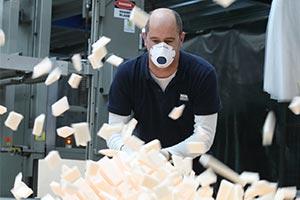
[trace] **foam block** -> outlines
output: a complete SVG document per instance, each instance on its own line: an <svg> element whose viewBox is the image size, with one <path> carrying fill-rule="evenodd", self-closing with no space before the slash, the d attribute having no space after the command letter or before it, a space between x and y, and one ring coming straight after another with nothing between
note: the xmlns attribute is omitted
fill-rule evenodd
<svg viewBox="0 0 300 200"><path fill-rule="evenodd" d="M0 29L0 47L3 46L4 46L5 42L5 35L2 29Z"/></svg>
<svg viewBox="0 0 300 200"><path fill-rule="evenodd" d="M88 177L96 176L100 166L99 166L97 162L91 160L87 160L86 163L86 169L85 176Z"/></svg>
<svg viewBox="0 0 300 200"><path fill-rule="evenodd" d="M100 37L94 44L92 44L93 51L96 49L104 47L111 41L111 39L105 36Z"/></svg>
<svg viewBox="0 0 300 200"><path fill-rule="evenodd" d="M285 187L281 188L278 188L278 189L275 195L274 200L279 200L290 199L294 199L296 197L297 193L297 188L295 187Z"/></svg>
<svg viewBox="0 0 300 200"><path fill-rule="evenodd" d="M22 181L22 173L19 173L16 177L15 179L14 186L11 190L11 192L16 199L26 198L30 196L33 192L31 188L30 188L23 182Z"/></svg>
<svg viewBox="0 0 300 200"><path fill-rule="evenodd" d="M234 186L234 184L232 184L232 183L228 181L223 179L221 182L217 195L216 200L229 200L229 197L232 190Z"/></svg>
<svg viewBox="0 0 300 200"><path fill-rule="evenodd" d="M72 60L72 64L73 64L75 70L79 72L82 70L81 57L81 55L79 54L74 54L71 59Z"/></svg>
<svg viewBox="0 0 300 200"><path fill-rule="evenodd" d="M32 134L37 136L41 136L43 130L45 118L45 114L42 114L40 115L35 119L33 129Z"/></svg>
<svg viewBox="0 0 300 200"><path fill-rule="evenodd" d="M204 154L205 152L205 144L202 142L188 142L187 144L187 148L189 153L198 154Z"/></svg>
<svg viewBox="0 0 300 200"><path fill-rule="evenodd" d="M122 172L118 165L112 160L107 157L104 157L98 161L99 166L100 164L99 171L100 173L105 179L108 183L115 186L119 185L122 181L122 176L123 178Z"/></svg>
<svg viewBox="0 0 300 200"><path fill-rule="evenodd" d="M133 118L123 127L122 132L122 136L125 137L131 136L138 122L135 118Z"/></svg>
<svg viewBox="0 0 300 200"><path fill-rule="evenodd" d="M149 18L149 14L148 14L144 11L138 7L136 5L131 12L129 19L131 21L137 26L141 29L145 27L147 23Z"/></svg>
<svg viewBox="0 0 300 200"><path fill-rule="evenodd" d="M61 137L66 138L70 136L74 133L74 129L70 127L66 126L56 129L57 133L57 135Z"/></svg>
<svg viewBox="0 0 300 200"><path fill-rule="evenodd" d="M147 152L148 152L152 150L157 151L157 152L161 150L161 144L159 140L155 139L156 140L153 140L144 145L144 146L141 148Z"/></svg>
<svg viewBox="0 0 300 200"><path fill-rule="evenodd" d="M256 196L261 196L265 195L269 193L275 193L277 188L277 184L268 182L269 181L261 180L260 181L253 183L245 192L245 199L251 199L255 197Z"/></svg>
<svg viewBox="0 0 300 200"><path fill-rule="evenodd" d="M159 180L152 176L147 174L144 174L142 180L142 186L146 187L147 188L153 188L159 184Z"/></svg>
<svg viewBox="0 0 300 200"><path fill-rule="evenodd" d="M95 192L88 184L83 178L79 178L74 184L76 187L80 188L80 193L84 199L96 200L100 200L100 198Z"/></svg>
<svg viewBox="0 0 300 200"><path fill-rule="evenodd" d="M299 115L300 113L300 96L295 96L297 97L294 97L292 101L289 105L288 107L295 115Z"/></svg>
<svg viewBox="0 0 300 200"><path fill-rule="evenodd" d="M268 194L260 196L260 197L254 199L257 200L274 200L275 196L275 193L268 193Z"/></svg>
<svg viewBox="0 0 300 200"><path fill-rule="evenodd" d="M84 122L80 123L72 124L72 128L74 129L74 133L75 141L77 146L86 146L87 144L91 139L89 128L89 127L88 123Z"/></svg>
<svg viewBox="0 0 300 200"><path fill-rule="evenodd" d="M2 115L6 113L7 112L7 108L4 106L0 105L0 115Z"/></svg>
<svg viewBox="0 0 300 200"><path fill-rule="evenodd" d="M34 66L33 71L32 79L34 79L42 76L50 72L52 67L52 63L50 59L47 57L45 58L41 61L41 62Z"/></svg>
<svg viewBox="0 0 300 200"><path fill-rule="evenodd" d="M97 69L103 66L102 60L105 56L107 54L107 50L106 47L100 47L96 49L93 49L93 53L89 56L88 57L89 60L92 65L93 69Z"/></svg>
<svg viewBox="0 0 300 200"><path fill-rule="evenodd" d="M220 5L225 8L229 7L232 3L235 3L233 2L237 0L213 0L214 2Z"/></svg>
<svg viewBox="0 0 300 200"><path fill-rule="evenodd" d="M52 115L56 117L60 116L61 115L65 112L70 108L67 97L65 96L63 97L51 106L52 110Z"/></svg>
<svg viewBox="0 0 300 200"><path fill-rule="evenodd" d="M41 200L56 200L49 194L46 195L41 198Z"/></svg>
<svg viewBox="0 0 300 200"><path fill-rule="evenodd" d="M89 60L91 64L93 69L98 69L102 67L103 67L103 63L102 62L100 58L100 60L93 54L92 54L88 56L88 60Z"/></svg>
<svg viewBox="0 0 300 200"><path fill-rule="evenodd" d="M244 194L244 191L241 185L237 184L235 184L231 191L231 192L228 199L240 200L244 200L243 198Z"/></svg>
<svg viewBox="0 0 300 200"><path fill-rule="evenodd" d="M105 61L115 66L119 66L124 60L124 59L120 57L115 55L112 55Z"/></svg>
<svg viewBox="0 0 300 200"><path fill-rule="evenodd" d="M77 75L79 74L72 73L68 81L68 83L73 89L77 89L81 81L82 77L83 76Z"/></svg>
<svg viewBox="0 0 300 200"><path fill-rule="evenodd" d="M75 166L70 169L66 171L62 174L61 173L61 178L71 183L75 181L79 178L81 177L80 171L79 170L77 166Z"/></svg>
<svg viewBox="0 0 300 200"><path fill-rule="evenodd" d="M57 167L58 167L61 161L61 158L58 151L50 151L46 157L45 156L45 160L49 168L53 170Z"/></svg>
<svg viewBox="0 0 300 200"><path fill-rule="evenodd" d="M276 123L276 119L275 115L273 111L270 111L267 116L264 123L262 136L262 140L263 146L268 146L272 144L273 137Z"/></svg>
<svg viewBox="0 0 300 200"><path fill-rule="evenodd" d="M207 168L211 168L213 171L222 176L235 183L241 184L243 186L247 185L246 184L246 182L239 177L239 174L238 174L221 162L214 158L214 157L207 154L203 154L200 158L200 160L199 160L202 165Z"/></svg>
<svg viewBox="0 0 300 200"><path fill-rule="evenodd" d="M61 73L62 73L60 68L58 67L54 69L48 76L45 82L46 85L48 86L52 84L58 80L59 80L60 76L61 78Z"/></svg>
<svg viewBox="0 0 300 200"><path fill-rule="evenodd" d="M206 187L211 185L212 184L216 183L217 179L217 177L215 173L214 173L212 169L210 169L210 168L206 170L197 177L196 180L202 187Z"/></svg>
<svg viewBox="0 0 300 200"><path fill-rule="evenodd" d="M102 149L98 151L99 153L105 156L109 157L113 157L117 155L119 151L112 149Z"/></svg>
<svg viewBox="0 0 300 200"><path fill-rule="evenodd" d="M16 131L17 130L19 125L24 117L20 114L16 112L12 111L11 111L8 116L4 124L6 124L4 125L14 131Z"/></svg>
<svg viewBox="0 0 300 200"><path fill-rule="evenodd" d="M125 146L130 149L134 151L137 151L143 146L144 142L145 141L143 141L137 137L133 135L131 136L125 137L123 140Z"/></svg>
<svg viewBox="0 0 300 200"><path fill-rule="evenodd" d="M259 181L260 178L258 173L253 172L249 172L245 171L246 172L242 172L240 175L241 180L242 179L247 183L251 184L256 182Z"/></svg>
<svg viewBox="0 0 300 200"><path fill-rule="evenodd" d="M204 186L206 187L201 187L197 190L197 194L198 193L200 197L204 198L205 197L207 198L212 197L213 193L213 188L209 186Z"/></svg>
<svg viewBox="0 0 300 200"><path fill-rule="evenodd" d="M168 116L172 119L175 120L176 120L181 117L182 114L184 110L185 106L184 104L178 107L174 107L171 112L170 112Z"/></svg>
<svg viewBox="0 0 300 200"><path fill-rule="evenodd" d="M121 133L122 129L123 129L124 125L123 123L119 123L111 124L104 123L98 132L97 135L102 138L106 140L108 140L112 135L117 133Z"/></svg>

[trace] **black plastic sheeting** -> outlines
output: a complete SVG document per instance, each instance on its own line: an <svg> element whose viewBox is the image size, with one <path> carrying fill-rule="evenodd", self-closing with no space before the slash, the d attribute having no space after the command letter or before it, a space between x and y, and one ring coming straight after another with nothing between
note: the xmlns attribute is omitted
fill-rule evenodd
<svg viewBox="0 0 300 200"><path fill-rule="evenodd" d="M299 143L294 145L298 147L295 154L287 154L282 152L282 145L284 150L288 147L279 140L279 135L283 133L281 123L278 124L272 146L266 147L262 147L262 129L265 118L270 109L274 109L277 115L283 116L279 108L283 106L287 109L287 105L281 105L276 102L272 101L267 93L263 92L263 69L265 45L266 20L257 23L253 23L241 25L227 29L212 30L204 34L199 35L185 42L183 49L201 56L215 66L218 75L219 89L223 107L219 115L217 130L215 140L210 153L239 173L245 171L250 171L259 172L261 179L266 179L270 181L278 181L280 176L292 177L293 181L282 180L281 185L299 185L300 177L299 173L300 162ZM287 165L283 166L283 160L289 163L291 163L290 170L287 170ZM300 133L298 127L298 140ZM283 159L279 156L284 156Z"/></svg>

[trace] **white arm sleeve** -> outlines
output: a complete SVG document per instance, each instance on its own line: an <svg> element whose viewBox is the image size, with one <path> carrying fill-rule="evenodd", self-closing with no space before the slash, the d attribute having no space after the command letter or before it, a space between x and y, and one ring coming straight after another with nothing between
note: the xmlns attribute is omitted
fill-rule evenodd
<svg viewBox="0 0 300 200"><path fill-rule="evenodd" d="M190 157L194 158L200 155L198 154L192 154L188 152L187 147L187 143L190 142L202 142L205 146L205 153L209 150L213 143L215 135L218 114L216 112L215 114L207 115L195 115L194 123L194 131L192 135L183 141L173 146L166 148L171 154L174 154L183 157Z"/></svg>
<svg viewBox="0 0 300 200"><path fill-rule="evenodd" d="M123 145L123 143L121 133L115 133L106 141L108 148L117 150L121 150L121 148ZM128 123L131 117L130 115L128 116L124 116L116 114L109 112L109 117L108 122L109 124L120 123Z"/></svg>

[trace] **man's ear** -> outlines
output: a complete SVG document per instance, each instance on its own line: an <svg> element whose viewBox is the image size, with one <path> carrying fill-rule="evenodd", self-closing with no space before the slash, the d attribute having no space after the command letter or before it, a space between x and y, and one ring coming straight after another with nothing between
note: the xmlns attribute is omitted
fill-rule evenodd
<svg viewBox="0 0 300 200"><path fill-rule="evenodd" d="M185 34L185 32L181 32L179 36L180 38L181 45L182 47L185 37L186 32Z"/></svg>

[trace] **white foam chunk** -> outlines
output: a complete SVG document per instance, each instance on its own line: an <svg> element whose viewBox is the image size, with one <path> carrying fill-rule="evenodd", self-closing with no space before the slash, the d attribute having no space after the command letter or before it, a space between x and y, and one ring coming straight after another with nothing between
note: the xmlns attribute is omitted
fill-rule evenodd
<svg viewBox="0 0 300 200"><path fill-rule="evenodd" d="M254 199L257 200L274 200L275 194L276 193L268 193L268 194L260 196L260 197Z"/></svg>
<svg viewBox="0 0 300 200"><path fill-rule="evenodd" d="M161 149L161 144L159 140L158 139L154 139L156 140L153 140L149 142L142 147L146 152L153 151L160 151Z"/></svg>
<svg viewBox="0 0 300 200"><path fill-rule="evenodd" d="M79 170L77 166L73 166L75 167L69 168L69 169L64 171L61 175L61 178L66 181L71 182L71 183L75 181L79 178L81 177L80 171Z"/></svg>
<svg viewBox="0 0 300 200"><path fill-rule="evenodd" d="M209 168L199 175L196 179L202 187L205 187L215 183L217 181L217 177L215 173L214 173L212 169Z"/></svg>
<svg viewBox="0 0 300 200"><path fill-rule="evenodd" d="M23 182L22 181L22 173L19 173L16 177L15 179L14 186L11 190L11 192L16 199L26 198L30 196L33 192L31 188L30 188Z"/></svg>
<svg viewBox="0 0 300 200"><path fill-rule="evenodd" d="M80 122L82 123L78 123L72 124L72 128L74 129L74 133L75 141L77 146L86 146L87 144L91 139L89 128L89 127L88 123L84 122Z"/></svg>
<svg viewBox="0 0 300 200"><path fill-rule="evenodd" d="M42 114L40 115L35 119L33 129L32 134L37 136L41 136L43 130L45 118L45 114Z"/></svg>
<svg viewBox="0 0 300 200"><path fill-rule="evenodd" d="M138 123L138 121L134 118L133 118L123 127L122 131L122 135L123 137L127 137L131 136L135 128Z"/></svg>
<svg viewBox="0 0 300 200"><path fill-rule="evenodd" d="M275 113L272 111L270 111L267 116L264 123L262 136L262 140L263 146L267 146L272 144L276 122L276 120Z"/></svg>
<svg viewBox="0 0 300 200"><path fill-rule="evenodd" d="M265 195L269 193L275 193L277 188L277 184L268 182L269 181L261 180L260 181L253 183L245 192L245 199L251 199L255 197L256 196L261 196Z"/></svg>
<svg viewBox="0 0 300 200"><path fill-rule="evenodd" d="M79 72L82 70L81 57L81 55L79 54L74 54L71 59L72 60L72 64L73 64L75 70Z"/></svg>
<svg viewBox="0 0 300 200"><path fill-rule="evenodd" d="M6 113L7 112L7 108L4 106L0 105L0 115L2 115Z"/></svg>
<svg viewBox="0 0 300 200"><path fill-rule="evenodd" d="M258 173L245 171L240 174L240 178L242 179L247 183L251 184L256 182L259 181L260 178Z"/></svg>
<svg viewBox="0 0 300 200"><path fill-rule="evenodd" d="M244 200L243 198L244 194L244 191L241 185L237 184L235 184L231 191L231 192L228 199L240 200Z"/></svg>
<svg viewBox="0 0 300 200"><path fill-rule="evenodd" d="M124 60L124 59L120 57L115 55L112 55L105 61L115 66L119 66Z"/></svg>
<svg viewBox="0 0 300 200"><path fill-rule="evenodd" d="M41 61L41 62L34 66L33 71L32 79L34 79L42 76L50 72L52 67L52 63L50 59L47 57L45 58Z"/></svg>
<svg viewBox="0 0 300 200"><path fill-rule="evenodd" d="M211 168L213 171L222 176L235 183L242 184L240 185L245 186L246 182L240 178L239 174L238 174L231 169L227 166L212 156L207 154L203 154L200 158L200 160L199 160L202 165L207 168Z"/></svg>
<svg viewBox="0 0 300 200"><path fill-rule="evenodd" d="M141 29L145 27L147 23L149 18L149 14L144 11L140 8L136 6L135 6L131 12L129 19L131 21L137 26Z"/></svg>
<svg viewBox="0 0 300 200"><path fill-rule="evenodd" d="M189 153L197 154L201 154L205 153L206 147L205 149L205 144L202 142L188 142L187 144L187 148Z"/></svg>
<svg viewBox="0 0 300 200"><path fill-rule="evenodd" d="M16 112L12 111L11 111L8 116L4 124L6 124L4 125L14 131L16 131L17 130L19 125L24 117L20 114Z"/></svg>
<svg viewBox="0 0 300 200"><path fill-rule="evenodd" d="M182 114L184 110L185 106L184 103L183 105L176 107L173 108L171 112L170 112L168 116L172 119L175 120L176 120L180 117L181 117Z"/></svg>
<svg viewBox="0 0 300 200"><path fill-rule="evenodd" d="M61 137L66 138L70 136L74 133L74 129L68 126L66 126L56 129L57 133L57 135Z"/></svg>
<svg viewBox="0 0 300 200"><path fill-rule="evenodd" d="M129 136L128 136L123 139L124 145L128 148L129 148L134 151L137 151L143 146L144 142L145 141L143 141L137 137L133 135Z"/></svg>
<svg viewBox="0 0 300 200"><path fill-rule="evenodd" d="M206 187L201 187L197 190L197 194L198 193L200 197L204 198L205 197L207 198L212 197L213 193L213 188L209 186L204 186Z"/></svg>
<svg viewBox="0 0 300 200"><path fill-rule="evenodd" d="M300 113L300 96L296 96L296 98L295 96L291 102L288 107L295 115L299 115Z"/></svg>
<svg viewBox="0 0 300 200"><path fill-rule="evenodd" d="M86 163L86 168L85 177L93 177L97 176L98 171L100 166L99 166L97 162L91 160L87 160Z"/></svg>
<svg viewBox="0 0 300 200"><path fill-rule="evenodd" d="M96 49L104 47L111 41L111 39L105 36L100 37L94 44L92 44L93 51Z"/></svg>
<svg viewBox="0 0 300 200"><path fill-rule="evenodd" d="M91 64L93 69L98 69L102 67L103 67L102 58L101 59L97 58L98 57L94 54L92 54L88 56L88 60L89 60ZM105 56L104 54L103 58Z"/></svg>
<svg viewBox="0 0 300 200"><path fill-rule="evenodd" d="M42 200L56 200L49 194L47 194L40 199Z"/></svg>
<svg viewBox="0 0 300 200"><path fill-rule="evenodd" d="M57 117L64 113L65 112L70 108L67 97L65 96L63 97L51 106L52 110L52 112L53 116Z"/></svg>
<svg viewBox="0 0 300 200"><path fill-rule="evenodd" d="M4 45L5 43L5 35L2 29L0 29L0 47Z"/></svg>
<svg viewBox="0 0 300 200"><path fill-rule="evenodd" d="M110 149L102 149L97 152L105 156L109 157L113 157L117 155L119 151L118 150Z"/></svg>
<svg viewBox="0 0 300 200"><path fill-rule="evenodd" d="M122 181L122 172L120 168L114 160L107 157L104 157L98 161L99 166L100 164L99 171L100 173L105 179L108 183L115 186L119 185Z"/></svg>
<svg viewBox="0 0 300 200"><path fill-rule="evenodd" d="M98 132L97 135L102 138L106 140L108 140L112 135L117 133L121 133L122 129L123 129L124 125L123 123L118 123L110 124L104 123Z"/></svg>
<svg viewBox="0 0 300 200"><path fill-rule="evenodd" d="M278 189L275 195L274 200L278 200L293 199L296 197L297 193L297 188L295 187L284 187L282 188L278 188Z"/></svg>
<svg viewBox="0 0 300 200"><path fill-rule="evenodd" d="M220 5L225 8L229 7L232 3L235 3L233 2L237 0L213 0L214 2Z"/></svg>
<svg viewBox="0 0 300 200"><path fill-rule="evenodd" d="M61 76L62 72L60 68L58 67L54 69L48 76L45 82L46 85L48 86L52 84L58 80L59 80L59 79Z"/></svg>
<svg viewBox="0 0 300 200"><path fill-rule="evenodd" d="M58 167L61 161L61 158L58 151L50 151L47 156L46 156L44 160L45 160L49 168L53 170L57 167Z"/></svg>
<svg viewBox="0 0 300 200"><path fill-rule="evenodd" d="M77 89L78 88L82 78L83 77L77 74L73 73L72 73L68 81L68 83L73 89Z"/></svg>
<svg viewBox="0 0 300 200"><path fill-rule="evenodd" d="M232 190L234 186L234 184L232 184L232 183L228 181L223 179L221 182L217 195L216 200L229 200L229 197Z"/></svg>

